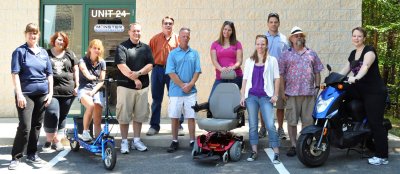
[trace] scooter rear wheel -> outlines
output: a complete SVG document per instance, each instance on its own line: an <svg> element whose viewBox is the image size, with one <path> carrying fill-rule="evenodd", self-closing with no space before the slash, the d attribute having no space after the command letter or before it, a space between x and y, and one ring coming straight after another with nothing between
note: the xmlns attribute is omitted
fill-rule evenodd
<svg viewBox="0 0 400 174"><path fill-rule="evenodd" d="M111 170L115 167L117 159L116 151L114 146L111 142L107 142L105 146L105 148L104 153L105 157L103 161L104 166L107 170Z"/></svg>
<svg viewBox="0 0 400 174"><path fill-rule="evenodd" d="M242 147L242 142L238 141L236 141L229 150L229 156L231 160L235 162L239 161L241 157Z"/></svg>
<svg viewBox="0 0 400 174"><path fill-rule="evenodd" d="M305 165L309 167L315 167L323 165L328 158L330 151L330 147L329 142L325 141L322 142L322 147L324 150L320 149L316 149L316 145L318 142L320 135L321 134L313 134L309 133L307 134L301 134L298 139L297 144L296 151L298 159Z"/></svg>

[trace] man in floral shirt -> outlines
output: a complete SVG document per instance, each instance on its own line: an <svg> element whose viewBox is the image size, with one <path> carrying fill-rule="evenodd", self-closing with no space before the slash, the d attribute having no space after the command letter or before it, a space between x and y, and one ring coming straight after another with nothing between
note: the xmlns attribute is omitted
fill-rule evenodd
<svg viewBox="0 0 400 174"><path fill-rule="evenodd" d="M294 26L289 37L289 43L291 48L284 52L279 59L279 68L285 96L282 97L287 103L285 116L287 120L289 136L292 146L287 153L288 156L296 156L296 150L297 124L300 117L303 128L313 123L312 113L315 102L316 88L319 88L320 80L320 73L323 69L323 65L315 52L305 46L305 35L300 27Z"/></svg>

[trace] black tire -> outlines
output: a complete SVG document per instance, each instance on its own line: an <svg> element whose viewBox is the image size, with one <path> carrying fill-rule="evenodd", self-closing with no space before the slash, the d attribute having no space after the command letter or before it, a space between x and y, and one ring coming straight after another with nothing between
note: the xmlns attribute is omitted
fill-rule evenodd
<svg viewBox="0 0 400 174"><path fill-rule="evenodd" d="M70 140L70 144L71 150L75 152L79 151L80 147L80 146L79 142L74 140Z"/></svg>
<svg viewBox="0 0 400 174"><path fill-rule="evenodd" d="M236 162L240 160L241 156L242 149L242 145L240 144L243 144L239 141L236 141L229 150L229 154L230 160Z"/></svg>
<svg viewBox="0 0 400 174"><path fill-rule="evenodd" d="M306 134L301 134L298 139L297 144L296 151L298 159L306 166L311 167L315 167L323 165L328 158L330 151L330 145L328 141L321 142L325 144L325 151L319 150L314 149L314 144L315 146L318 142L318 141L320 134L313 134L310 133Z"/></svg>
<svg viewBox="0 0 400 174"><path fill-rule="evenodd" d="M105 146L105 148L104 153L105 157L103 161L104 166L107 170L111 170L115 167L117 159L117 156L116 151L114 146L111 142L107 142Z"/></svg>

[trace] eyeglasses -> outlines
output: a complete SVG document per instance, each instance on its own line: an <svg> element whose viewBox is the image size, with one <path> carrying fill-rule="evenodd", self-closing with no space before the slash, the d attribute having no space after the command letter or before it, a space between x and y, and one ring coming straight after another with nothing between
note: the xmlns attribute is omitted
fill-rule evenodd
<svg viewBox="0 0 400 174"><path fill-rule="evenodd" d="M171 22L164 22L164 25L173 25L173 23Z"/></svg>
<svg viewBox="0 0 400 174"><path fill-rule="evenodd" d="M293 36L296 38L304 38L306 36L303 34L294 34Z"/></svg>

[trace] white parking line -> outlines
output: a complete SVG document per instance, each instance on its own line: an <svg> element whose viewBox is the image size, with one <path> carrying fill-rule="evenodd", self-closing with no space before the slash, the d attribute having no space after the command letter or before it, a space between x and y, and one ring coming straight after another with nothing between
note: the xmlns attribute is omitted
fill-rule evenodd
<svg viewBox="0 0 400 174"><path fill-rule="evenodd" d="M57 164L60 161L62 161L66 159L64 158L71 150L69 148L65 148L64 150L57 154L59 155L56 156L47 163L44 167L45 168L50 168Z"/></svg>
<svg viewBox="0 0 400 174"><path fill-rule="evenodd" d="M288 170L284 167L283 163L282 162L279 164L274 164L274 166L276 169L280 174L290 174ZM265 148L264 150L268 156L272 163L274 157L274 153L272 149L270 148Z"/></svg>

